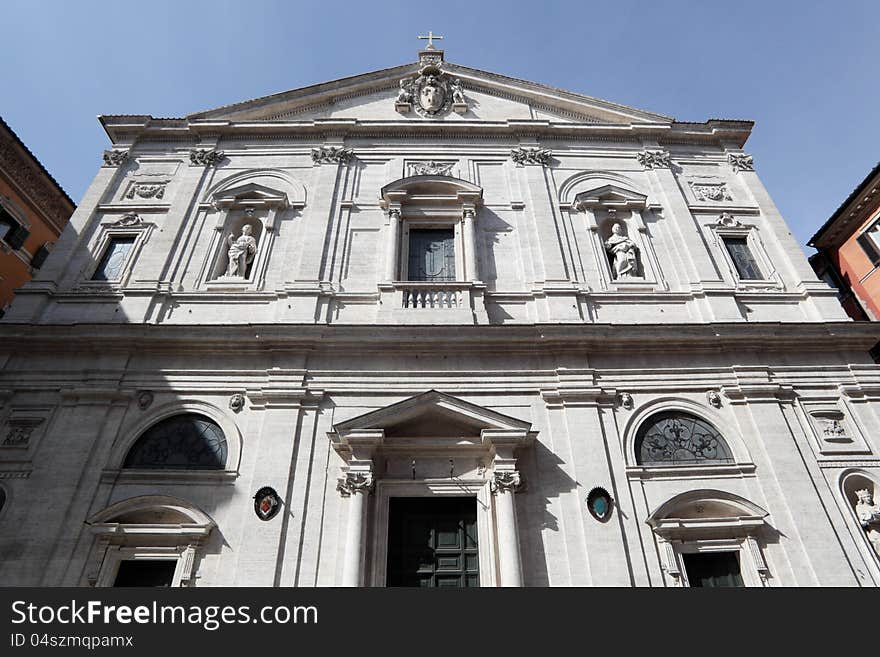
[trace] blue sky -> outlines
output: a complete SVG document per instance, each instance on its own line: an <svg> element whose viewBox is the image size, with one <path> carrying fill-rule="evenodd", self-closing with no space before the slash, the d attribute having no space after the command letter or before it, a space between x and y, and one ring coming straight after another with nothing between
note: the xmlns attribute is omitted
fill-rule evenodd
<svg viewBox="0 0 880 657"><path fill-rule="evenodd" d="M413 61L420 43L415 37L429 30L447 37L441 43L450 61L559 87L691 121L713 118L748 118L758 122L746 149L755 156L756 169L800 242L804 243L880 159L877 68L877 2L631 2L555 1L467 2L309 2L152 0L148 3L28 0L4 0L0 52L0 113L77 202L96 173L107 139L96 119L97 114L128 113L177 116L245 99Z"/></svg>

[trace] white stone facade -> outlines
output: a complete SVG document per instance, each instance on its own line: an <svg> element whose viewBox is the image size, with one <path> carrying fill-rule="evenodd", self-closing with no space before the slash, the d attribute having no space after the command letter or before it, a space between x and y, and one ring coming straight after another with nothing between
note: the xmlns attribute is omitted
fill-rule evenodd
<svg viewBox="0 0 880 657"><path fill-rule="evenodd" d="M831 289L818 281L744 153L750 121L691 123L444 62L442 51L426 49L419 62L175 119L129 116L101 117L114 145L43 269L20 292L0 326L0 420L3 430L0 452L0 583L7 585L111 585L121 560L171 560L175 585L383 586L387 576L389 501L396 497L464 496L477 498L480 586L687 586L683 554L735 552L746 586L879 585L880 559L856 491L880 489L880 371L866 355L878 336L874 325L848 322ZM125 468L128 451L148 427L181 413L197 413L217 423L226 438L225 467L213 470ZM724 462L640 464L636 434L660 413L688 413L715 427L730 453ZM450 231L450 279L414 282L408 271L412 230ZM281 512L265 522L254 511L254 494L266 485L278 492ZM611 515L599 521L586 507L592 489L603 488L612 498ZM730 244L752 257L744 271Z"/></svg>

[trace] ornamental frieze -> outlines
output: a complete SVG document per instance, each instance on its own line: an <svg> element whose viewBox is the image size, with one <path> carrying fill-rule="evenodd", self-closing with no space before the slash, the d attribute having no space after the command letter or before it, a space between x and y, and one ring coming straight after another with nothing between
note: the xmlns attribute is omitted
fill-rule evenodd
<svg viewBox="0 0 880 657"><path fill-rule="evenodd" d="M153 183L145 182L134 182L129 188L124 197L130 199L140 198L147 199L162 199L165 193L167 182L157 182Z"/></svg>
<svg viewBox="0 0 880 657"><path fill-rule="evenodd" d="M695 197L699 201L704 201L717 202L732 201L732 198L725 182L714 183L689 181L689 183Z"/></svg>
<svg viewBox="0 0 880 657"><path fill-rule="evenodd" d="M453 169L456 162L439 162L431 160L420 162L407 162L407 176L423 175L446 176L453 176Z"/></svg>

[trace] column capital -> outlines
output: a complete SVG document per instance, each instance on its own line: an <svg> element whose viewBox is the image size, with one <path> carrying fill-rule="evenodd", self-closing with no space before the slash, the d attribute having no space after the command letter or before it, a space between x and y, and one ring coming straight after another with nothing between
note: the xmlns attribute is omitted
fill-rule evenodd
<svg viewBox="0 0 880 657"><path fill-rule="evenodd" d="M369 471L365 472L350 472L346 473L337 480L337 489L343 497L348 497L357 493L370 494L374 487L374 480L372 472Z"/></svg>
<svg viewBox="0 0 880 657"><path fill-rule="evenodd" d="M520 491L524 489L524 482L518 470L494 471L490 485L491 491L496 494Z"/></svg>

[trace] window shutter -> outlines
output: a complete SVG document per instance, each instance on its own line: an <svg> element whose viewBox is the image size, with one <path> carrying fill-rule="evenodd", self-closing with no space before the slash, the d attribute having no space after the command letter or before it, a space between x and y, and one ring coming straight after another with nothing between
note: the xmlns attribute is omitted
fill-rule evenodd
<svg viewBox="0 0 880 657"><path fill-rule="evenodd" d="M45 261L50 251L49 242L41 246L36 252L33 257L31 263L32 268L37 269L41 268Z"/></svg>
<svg viewBox="0 0 880 657"><path fill-rule="evenodd" d="M10 248L14 250L20 249L30 235L30 231L22 225L19 225L8 233L5 239Z"/></svg>
<svg viewBox="0 0 880 657"><path fill-rule="evenodd" d="M878 249L876 244L868 232L866 232L858 236L857 241L864 252L873 264L876 265L880 262L880 252Z"/></svg>

